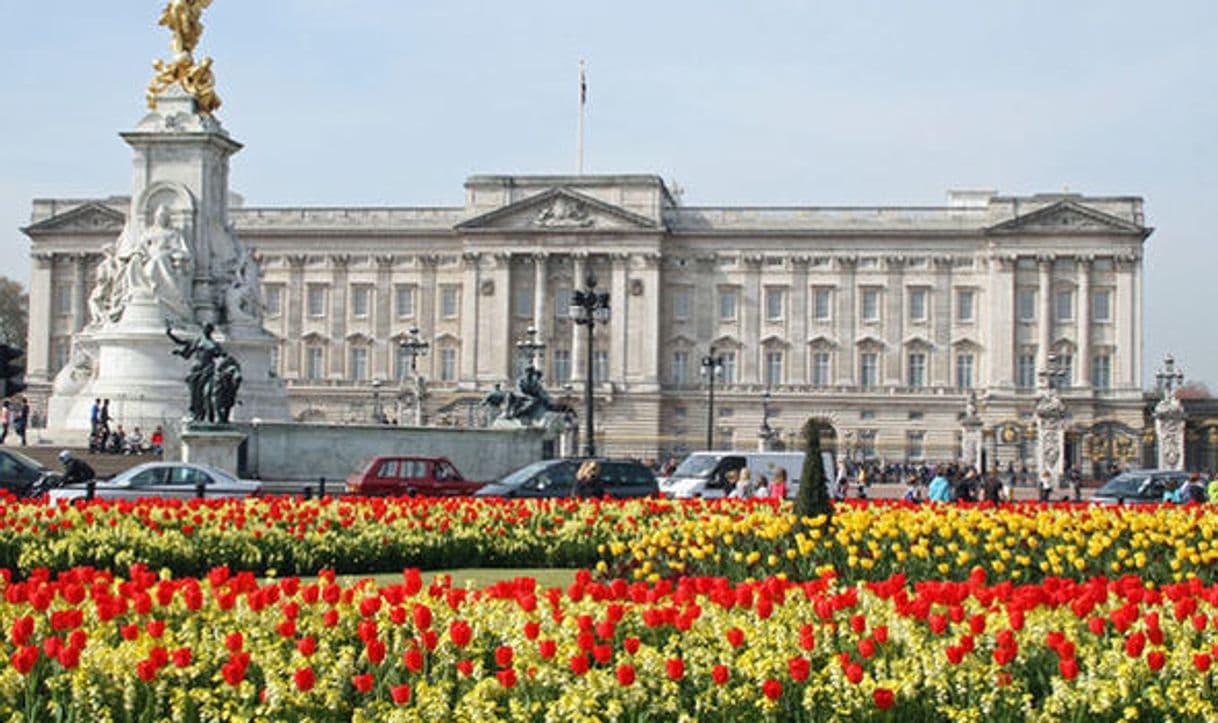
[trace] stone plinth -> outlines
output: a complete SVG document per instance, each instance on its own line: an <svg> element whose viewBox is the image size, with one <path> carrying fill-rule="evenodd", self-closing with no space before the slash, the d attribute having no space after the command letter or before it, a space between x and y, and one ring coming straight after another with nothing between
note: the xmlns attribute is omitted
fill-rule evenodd
<svg viewBox="0 0 1218 723"><path fill-rule="evenodd" d="M1178 400L1173 398L1162 401L1157 405L1154 413L1157 444L1157 468L1162 469L1179 471L1184 469L1185 457L1185 414L1182 406Z"/></svg>
<svg viewBox="0 0 1218 723"><path fill-rule="evenodd" d="M974 465L980 467L982 460L983 441L982 430L982 419L975 417L963 419L961 432L962 452L962 461L967 465Z"/></svg>
<svg viewBox="0 0 1218 723"><path fill-rule="evenodd" d="M182 449L182 461L195 464L208 465L222 470L234 476L238 476L238 454L240 446L245 440L247 435L231 426L223 425L211 426L184 424L181 433Z"/></svg>

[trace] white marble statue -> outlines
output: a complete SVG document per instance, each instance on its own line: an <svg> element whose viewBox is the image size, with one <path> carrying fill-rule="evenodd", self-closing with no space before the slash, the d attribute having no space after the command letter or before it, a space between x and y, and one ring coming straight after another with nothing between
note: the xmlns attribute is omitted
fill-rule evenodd
<svg viewBox="0 0 1218 723"><path fill-rule="evenodd" d="M171 320L188 321L194 319L190 292L193 270L193 260L186 238L182 231L172 226L169 209L162 204L155 209L152 223L136 241L126 234L118 240L116 257L119 271L110 282L110 308L120 307L132 293L147 291L154 297Z"/></svg>
<svg viewBox="0 0 1218 723"><path fill-rule="evenodd" d="M261 323L261 299L258 266L247 249L241 249L240 254L234 265L229 281L223 292L225 313L227 322L233 324L256 325Z"/></svg>

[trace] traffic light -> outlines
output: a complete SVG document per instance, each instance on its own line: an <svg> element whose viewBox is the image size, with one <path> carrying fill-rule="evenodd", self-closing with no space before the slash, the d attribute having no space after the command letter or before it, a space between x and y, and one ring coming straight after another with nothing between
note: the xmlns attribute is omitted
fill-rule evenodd
<svg viewBox="0 0 1218 723"><path fill-rule="evenodd" d="M8 344L0 343L0 398L9 398L24 391L26 387L24 380L24 365L13 362L25 355L23 350Z"/></svg>

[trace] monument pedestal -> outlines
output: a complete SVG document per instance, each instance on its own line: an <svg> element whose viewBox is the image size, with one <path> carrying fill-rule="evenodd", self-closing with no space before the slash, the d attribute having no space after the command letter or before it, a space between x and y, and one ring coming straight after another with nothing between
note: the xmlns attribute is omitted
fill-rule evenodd
<svg viewBox="0 0 1218 723"><path fill-rule="evenodd" d="M246 440L246 435L231 426L223 425L210 426L185 423L182 427L181 439L182 443L182 462L207 465L223 470L236 478L238 472L238 456L240 445Z"/></svg>

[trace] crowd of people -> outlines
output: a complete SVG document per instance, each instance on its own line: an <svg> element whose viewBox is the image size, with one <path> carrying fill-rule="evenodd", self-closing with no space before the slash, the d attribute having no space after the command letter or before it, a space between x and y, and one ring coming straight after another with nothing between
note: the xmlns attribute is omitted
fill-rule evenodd
<svg viewBox="0 0 1218 723"><path fill-rule="evenodd" d="M7 399L0 403L0 445L5 443L11 430L14 438L20 440L20 446L27 446L27 430L30 425L30 406L28 400L22 396L12 399Z"/></svg>
<svg viewBox="0 0 1218 723"><path fill-rule="evenodd" d="M160 424L146 436L138 425L128 433L121 423L115 423L111 416L109 399L96 399L91 409L89 451L93 453L142 455L147 454L158 455L162 453L164 442L163 428Z"/></svg>

